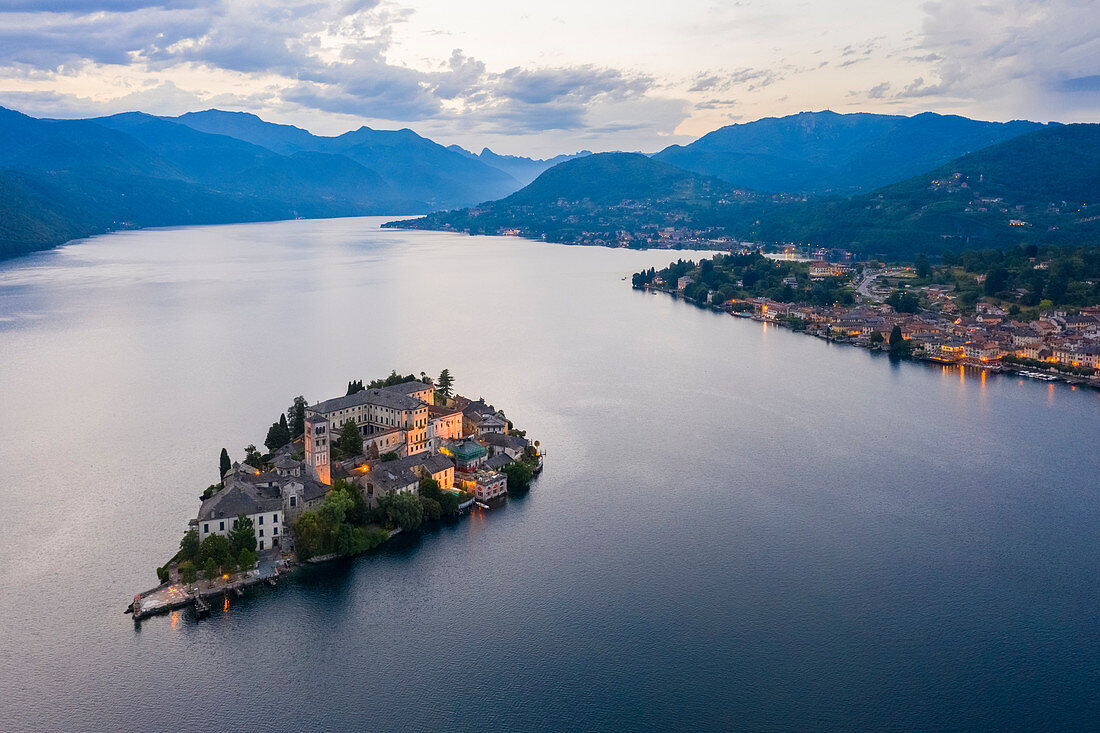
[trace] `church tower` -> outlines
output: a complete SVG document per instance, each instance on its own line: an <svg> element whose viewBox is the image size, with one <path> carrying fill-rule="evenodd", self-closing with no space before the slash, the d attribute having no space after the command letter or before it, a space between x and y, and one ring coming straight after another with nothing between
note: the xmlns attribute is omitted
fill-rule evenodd
<svg viewBox="0 0 1100 733"><path fill-rule="evenodd" d="M305 428L304 443L306 463L311 474L324 485L331 485L329 433L329 424L327 420L319 415L308 415L305 420Z"/></svg>

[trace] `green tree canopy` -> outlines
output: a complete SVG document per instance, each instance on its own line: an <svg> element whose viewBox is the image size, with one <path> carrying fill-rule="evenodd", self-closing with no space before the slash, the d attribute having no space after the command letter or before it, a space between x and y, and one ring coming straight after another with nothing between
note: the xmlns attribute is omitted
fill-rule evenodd
<svg viewBox="0 0 1100 733"><path fill-rule="evenodd" d="M179 564L178 568L180 580L189 585L194 583L197 579L197 571L194 562L187 560Z"/></svg>
<svg viewBox="0 0 1100 733"><path fill-rule="evenodd" d="M363 454L363 438L358 426L353 420L347 420L342 424L336 444L338 451L346 457L351 457Z"/></svg>
<svg viewBox="0 0 1100 733"><path fill-rule="evenodd" d="M213 561L217 566L228 565L232 560L232 553L231 546L227 537L219 534L211 534L201 542L199 552L198 559L205 566L208 561Z"/></svg>
<svg viewBox="0 0 1100 733"><path fill-rule="evenodd" d="M226 448L222 448L219 460L220 462L219 484L223 480L226 474L232 467L231 461Z"/></svg>
<svg viewBox="0 0 1100 733"><path fill-rule="evenodd" d="M410 493L391 493L379 498L379 503L383 508L387 519L395 525L404 530L411 530L419 527L423 519L423 508L417 496Z"/></svg>
<svg viewBox="0 0 1100 733"><path fill-rule="evenodd" d="M244 448L246 454L245 463L256 468L261 468L263 464L263 458L254 444L250 444Z"/></svg>
<svg viewBox="0 0 1100 733"><path fill-rule="evenodd" d="M257 542L253 520L242 513L238 515L235 526L229 532L228 537L230 548L230 553L235 556L245 549L252 551L256 550Z"/></svg>
<svg viewBox="0 0 1100 733"><path fill-rule="evenodd" d="M502 469L507 478L507 487L510 492L522 491L529 488L533 475L531 467L524 462L519 461L515 461L506 465Z"/></svg>
<svg viewBox="0 0 1100 733"><path fill-rule="evenodd" d="M207 580L212 581L220 575L219 565L212 556L205 561L203 568L203 575Z"/></svg>
<svg viewBox="0 0 1100 733"><path fill-rule="evenodd" d="M282 414L278 422L273 423L269 430L265 441L265 445L270 453L272 453L286 445L290 442L292 437L290 431L287 420L286 415Z"/></svg>
<svg viewBox="0 0 1100 733"><path fill-rule="evenodd" d="M448 369L444 368L440 374L436 384L436 390L443 398L449 398L453 396L453 388L454 380Z"/></svg>
<svg viewBox="0 0 1100 733"><path fill-rule="evenodd" d="M200 543L198 532L197 530L189 530L184 535L180 542L180 548L179 557L181 561L194 561L198 558Z"/></svg>
<svg viewBox="0 0 1100 733"><path fill-rule="evenodd" d="M288 411L288 422L291 432L292 439L304 434L307 403L303 395L294 398L291 406Z"/></svg>

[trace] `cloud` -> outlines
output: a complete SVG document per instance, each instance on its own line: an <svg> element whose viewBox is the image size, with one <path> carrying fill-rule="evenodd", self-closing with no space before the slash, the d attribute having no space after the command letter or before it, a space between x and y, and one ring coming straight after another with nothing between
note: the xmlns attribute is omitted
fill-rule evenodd
<svg viewBox="0 0 1100 733"><path fill-rule="evenodd" d="M736 100L730 99L710 99L693 105L695 110L707 110L726 109L737 104Z"/></svg>
<svg viewBox="0 0 1100 733"><path fill-rule="evenodd" d="M728 91L737 87L743 87L750 92L767 87L783 78L777 70L744 67L731 71L709 72L701 72L693 79L688 92L715 92Z"/></svg>
<svg viewBox="0 0 1100 733"><path fill-rule="evenodd" d="M933 78L919 77L899 92L899 96L937 96L995 104L1019 114L1033 113L1038 104L1051 111L1090 103L1094 112L1100 104L1085 100L1100 89L1093 80L1100 72L1100 15L1076 0L1000 0L996 3L973 0L942 0L924 5L925 17L918 50L930 61Z"/></svg>
<svg viewBox="0 0 1100 733"><path fill-rule="evenodd" d="M579 101L589 101L599 97L623 99L644 93L653 86L653 78L642 75L628 76L618 70L587 65L570 67L534 69L511 68L493 79L493 90L496 95L530 104L543 104L567 99Z"/></svg>

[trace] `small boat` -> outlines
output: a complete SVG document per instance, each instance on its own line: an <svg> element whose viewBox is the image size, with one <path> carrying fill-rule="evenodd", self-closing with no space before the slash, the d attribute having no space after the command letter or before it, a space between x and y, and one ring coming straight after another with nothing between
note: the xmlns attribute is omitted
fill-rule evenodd
<svg viewBox="0 0 1100 733"><path fill-rule="evenodd" d="M485 510L486 510L490 509L489 505L486 504L480 501L478 501L474 504L479 508Z"/></svg>

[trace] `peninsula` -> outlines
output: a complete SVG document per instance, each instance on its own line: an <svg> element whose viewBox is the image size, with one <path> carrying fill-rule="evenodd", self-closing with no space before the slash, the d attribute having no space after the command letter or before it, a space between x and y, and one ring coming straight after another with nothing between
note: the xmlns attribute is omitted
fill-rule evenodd
<svg viewBox="0 0 1100 733"><path fill-rule="evenodd" d="M784 254L767 256L750 247L696 262L680 260L661 270L651 269L633 274L634 288L666 292L703 307L782 326L834 341L890 352L894 356L1014 373L1045 381L1057 380L1100 388L1100 247L1030 246L949 254L933 265L924 255L909 263L887 264L877 260L858 262L846 250L812 249L790 246Z"/></svg>
<svg viewBox="0 0 1100 733"><path fill-rule="evenodd" d="M193 604L200 616L209 612L210 601L261 583L276 585L278 577L296 564L320 562L370 551L396 534L473 511L487 511L505 502L509 493L525 491L544 465L538 441L531 442L502 412L485 401L455 394L453 377L445 368L436 379L396 374L364 384L362 380L349 381L346 394L310 405L301 395L267 432L266 454L249 444L243 462L232 462L224 448L220 456L220 481L202 492L197 515L190 520L177 554L157 571L160 586L136 595L127 610L135 620Z"/></svg>

